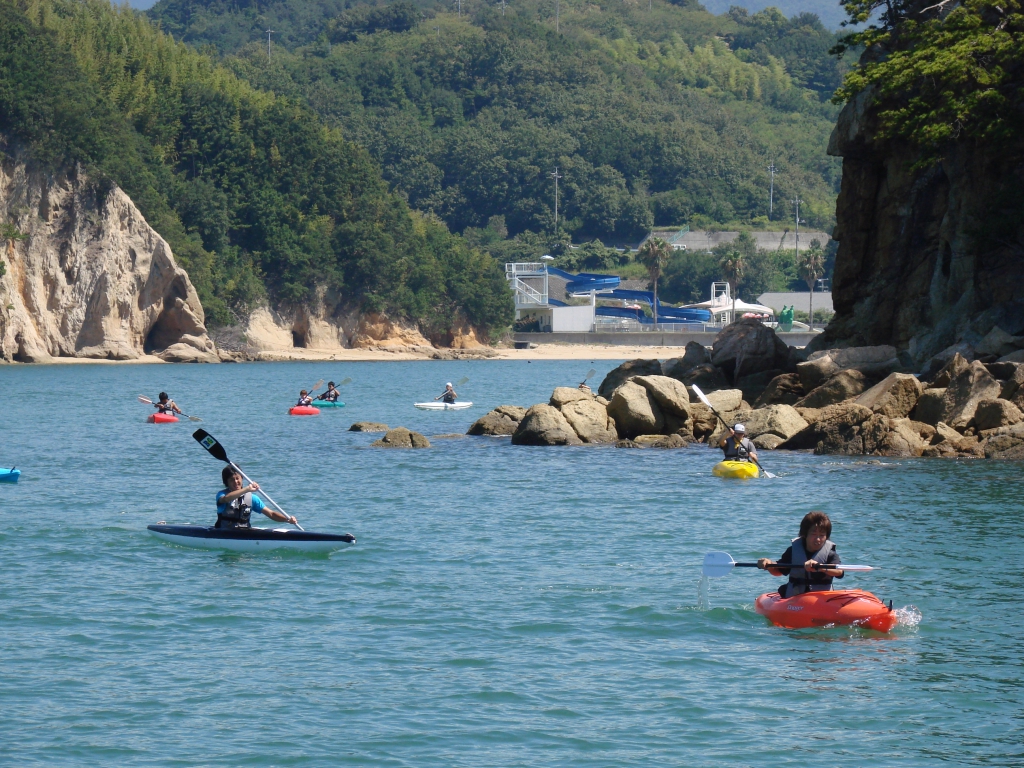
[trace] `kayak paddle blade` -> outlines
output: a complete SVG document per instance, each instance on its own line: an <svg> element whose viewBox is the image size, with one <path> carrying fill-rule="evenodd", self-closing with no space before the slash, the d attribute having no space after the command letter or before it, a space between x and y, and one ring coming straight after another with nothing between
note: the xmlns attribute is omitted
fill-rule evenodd
<svg viewBox="0 0 1024 768"><path fill-rule="evenodd" d="M706 396L697 385L691 385L691 388L698 397L700 401L710 409L714 410L712 405Z"/></svg>
<svg viewBox="0 0 1024 768"><path fill-rule="evenodd" d="M338 386L341 386L346 385L352 382L352 378L351 377L347 377L343 380L342 380Z"/></svg>
<svg viewBox="0 0 1024 768"><path fill-rule="evenodd" d="M465 384L469 381L469 377L462 377L456 384L456 386L461 386Z"/></svg>
<svg viewBox="0 0 1024 768"><path fill-rule="evenodd" d="M215 458L224 462L229 462L226 452L222 445L211 435L203 429L197 429L193 434L193 438Z"/></svg>
<svg viewBox="0 0 1024 768"><path fill-rule="evenodd" d="M723 552L710 552L705 555L702 570L702 575L707 577L714 578L723 577L731 573L735 565L735 562L730 554Z"/></svg>
<svg viewBox="0 0 1024 768"><path fill-rule="evenodd" d="M143 403L148 404L153 404L153 401L147 397L143 396L138 396L138 400Z"/></svg>

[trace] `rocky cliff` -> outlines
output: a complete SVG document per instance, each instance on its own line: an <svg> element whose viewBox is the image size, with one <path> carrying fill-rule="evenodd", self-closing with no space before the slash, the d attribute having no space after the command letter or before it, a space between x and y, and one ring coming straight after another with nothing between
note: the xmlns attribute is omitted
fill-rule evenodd
<svg viewBox="0 0 1024 768"><path fill-rule="evenodd" d="M829 153L843 158L843 173L834 238L839 241L833 284L835 318L813 348L890 344L910 356L908 362L918 366L952 344L963 343L976 347L997 327L1002 337L1024 335L1024 217L1020 216L1024 192L1024 169L1001 153L970 143L956 144L938 164L915 169L919 155L901 144L877 142L872 92L869 88L844 107L830 141Z"/></svg>
<svg viewBox="0 0 1024 768"><path fill-rule="evenodd" d="M6 273L0 280L0 354L6 361L45 362L61 357L128 360L152 353L168 361L218 362L215 346L206 333L202 306L186 272L177 265L166 241L150 227L132 201L118 188L96 184L76 169L52 175L30 165L16 153L0 153L0 222L11 224L27 238L8 241L0 256L6 262Z"/></svg>

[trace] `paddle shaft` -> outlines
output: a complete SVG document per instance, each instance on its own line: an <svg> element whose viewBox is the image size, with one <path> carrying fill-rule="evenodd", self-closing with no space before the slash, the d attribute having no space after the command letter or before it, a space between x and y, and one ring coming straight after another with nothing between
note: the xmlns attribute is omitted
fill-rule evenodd
<svg viewBox="0 0 1024 768"><path fill-rule="evenodd" d="M178 413L184 417L192 421L199 422L203 421L198 417L190 416L183 413L179 409ZM141 402L153 405L158 405L149 399L143 396L138 396L138 398Z"/></svg>
<svg viewBox="0 0 1024 768"><path fill-rule="evenodd" d="M265 498L282 514L287 518L292 517L286 513L262 488L256 491ZM251 485L253 482L234 462L228 461L228 464L232 467ZM296 521L294 524L300 531L305 530ZM286 522L290 522L288 519Z"/></svg>
<svg viewBox="0 0 1024 768"><path fill-rule="evenodd" d="M768 565L765 570L770 569L782 570L805 567L804 564L773 564ZM842 565L818 564L813 570L831 569L842 570ZM759 568L758 563L754 562L746 563L734 562L732 567L744 567Z"/></svg>

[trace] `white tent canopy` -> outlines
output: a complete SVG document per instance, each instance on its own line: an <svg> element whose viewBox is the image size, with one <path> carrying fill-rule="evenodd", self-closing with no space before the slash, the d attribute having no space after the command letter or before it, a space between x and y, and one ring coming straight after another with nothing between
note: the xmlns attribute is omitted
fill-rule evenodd
<svg viewBox="0 0 1024 768"><path fill-rule="evenodd" d="M732 311L734 307L732 299L723 295L714 299L696 304L686 305L687 308L702 309L709 309L715 314ZM766 314L771 316L775 316L775 311L770 307L758 304L751 304L736 298L735 305L736 314L741 316L746 313Z"/></svg>

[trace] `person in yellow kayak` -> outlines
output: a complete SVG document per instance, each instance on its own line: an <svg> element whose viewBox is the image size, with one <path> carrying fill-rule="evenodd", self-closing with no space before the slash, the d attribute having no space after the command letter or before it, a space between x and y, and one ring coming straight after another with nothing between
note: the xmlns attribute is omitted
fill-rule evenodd
<svg viewBox="0 0 1024 768"><path fill-rule="evenodd" d="M182 412L173 400L171 400L166 392L160 392L159 395L158 402L153 404L159 414L181 414Z"/></svg>
<svg viewBox="0 0 1024 768"><path fill-rule="evenodd" d="M746 431L745 425L737 422L727 435L722 437L717 445L724 450L724 460L729 461L750 461L757 462L756 448L752 442L745 437Z"/></svg>
<svg viewBox="0 0 1024 768"><path fill-rule="evenodd" d="M256 493L260 486L254 482L249 485L243 485L243 478L233 467L229 466L222 469L222 480L225 486L224 490L219 491L216 496L217 514L216 528L251 528L250 516L254 512L261 513L276 521L296 524L297 520L294 516L287 516L266 506Z"/></svg>
<svg viewBox="0 0 1024 768"><path fill-rule="evenodd" d="M780 596L786 598L812 591L831 591L834 578L843 578L844 572L841 568L824 566L840 566L841 559L833 542L829 540L833 524L823 511L811 511L801 521L798 537L793 539L791 545L777 562L762 558L758 560L758 567L776 576L789 576L789 582L779 587ZM781 570L772 566L802 563L802 566Z"/></svg>

